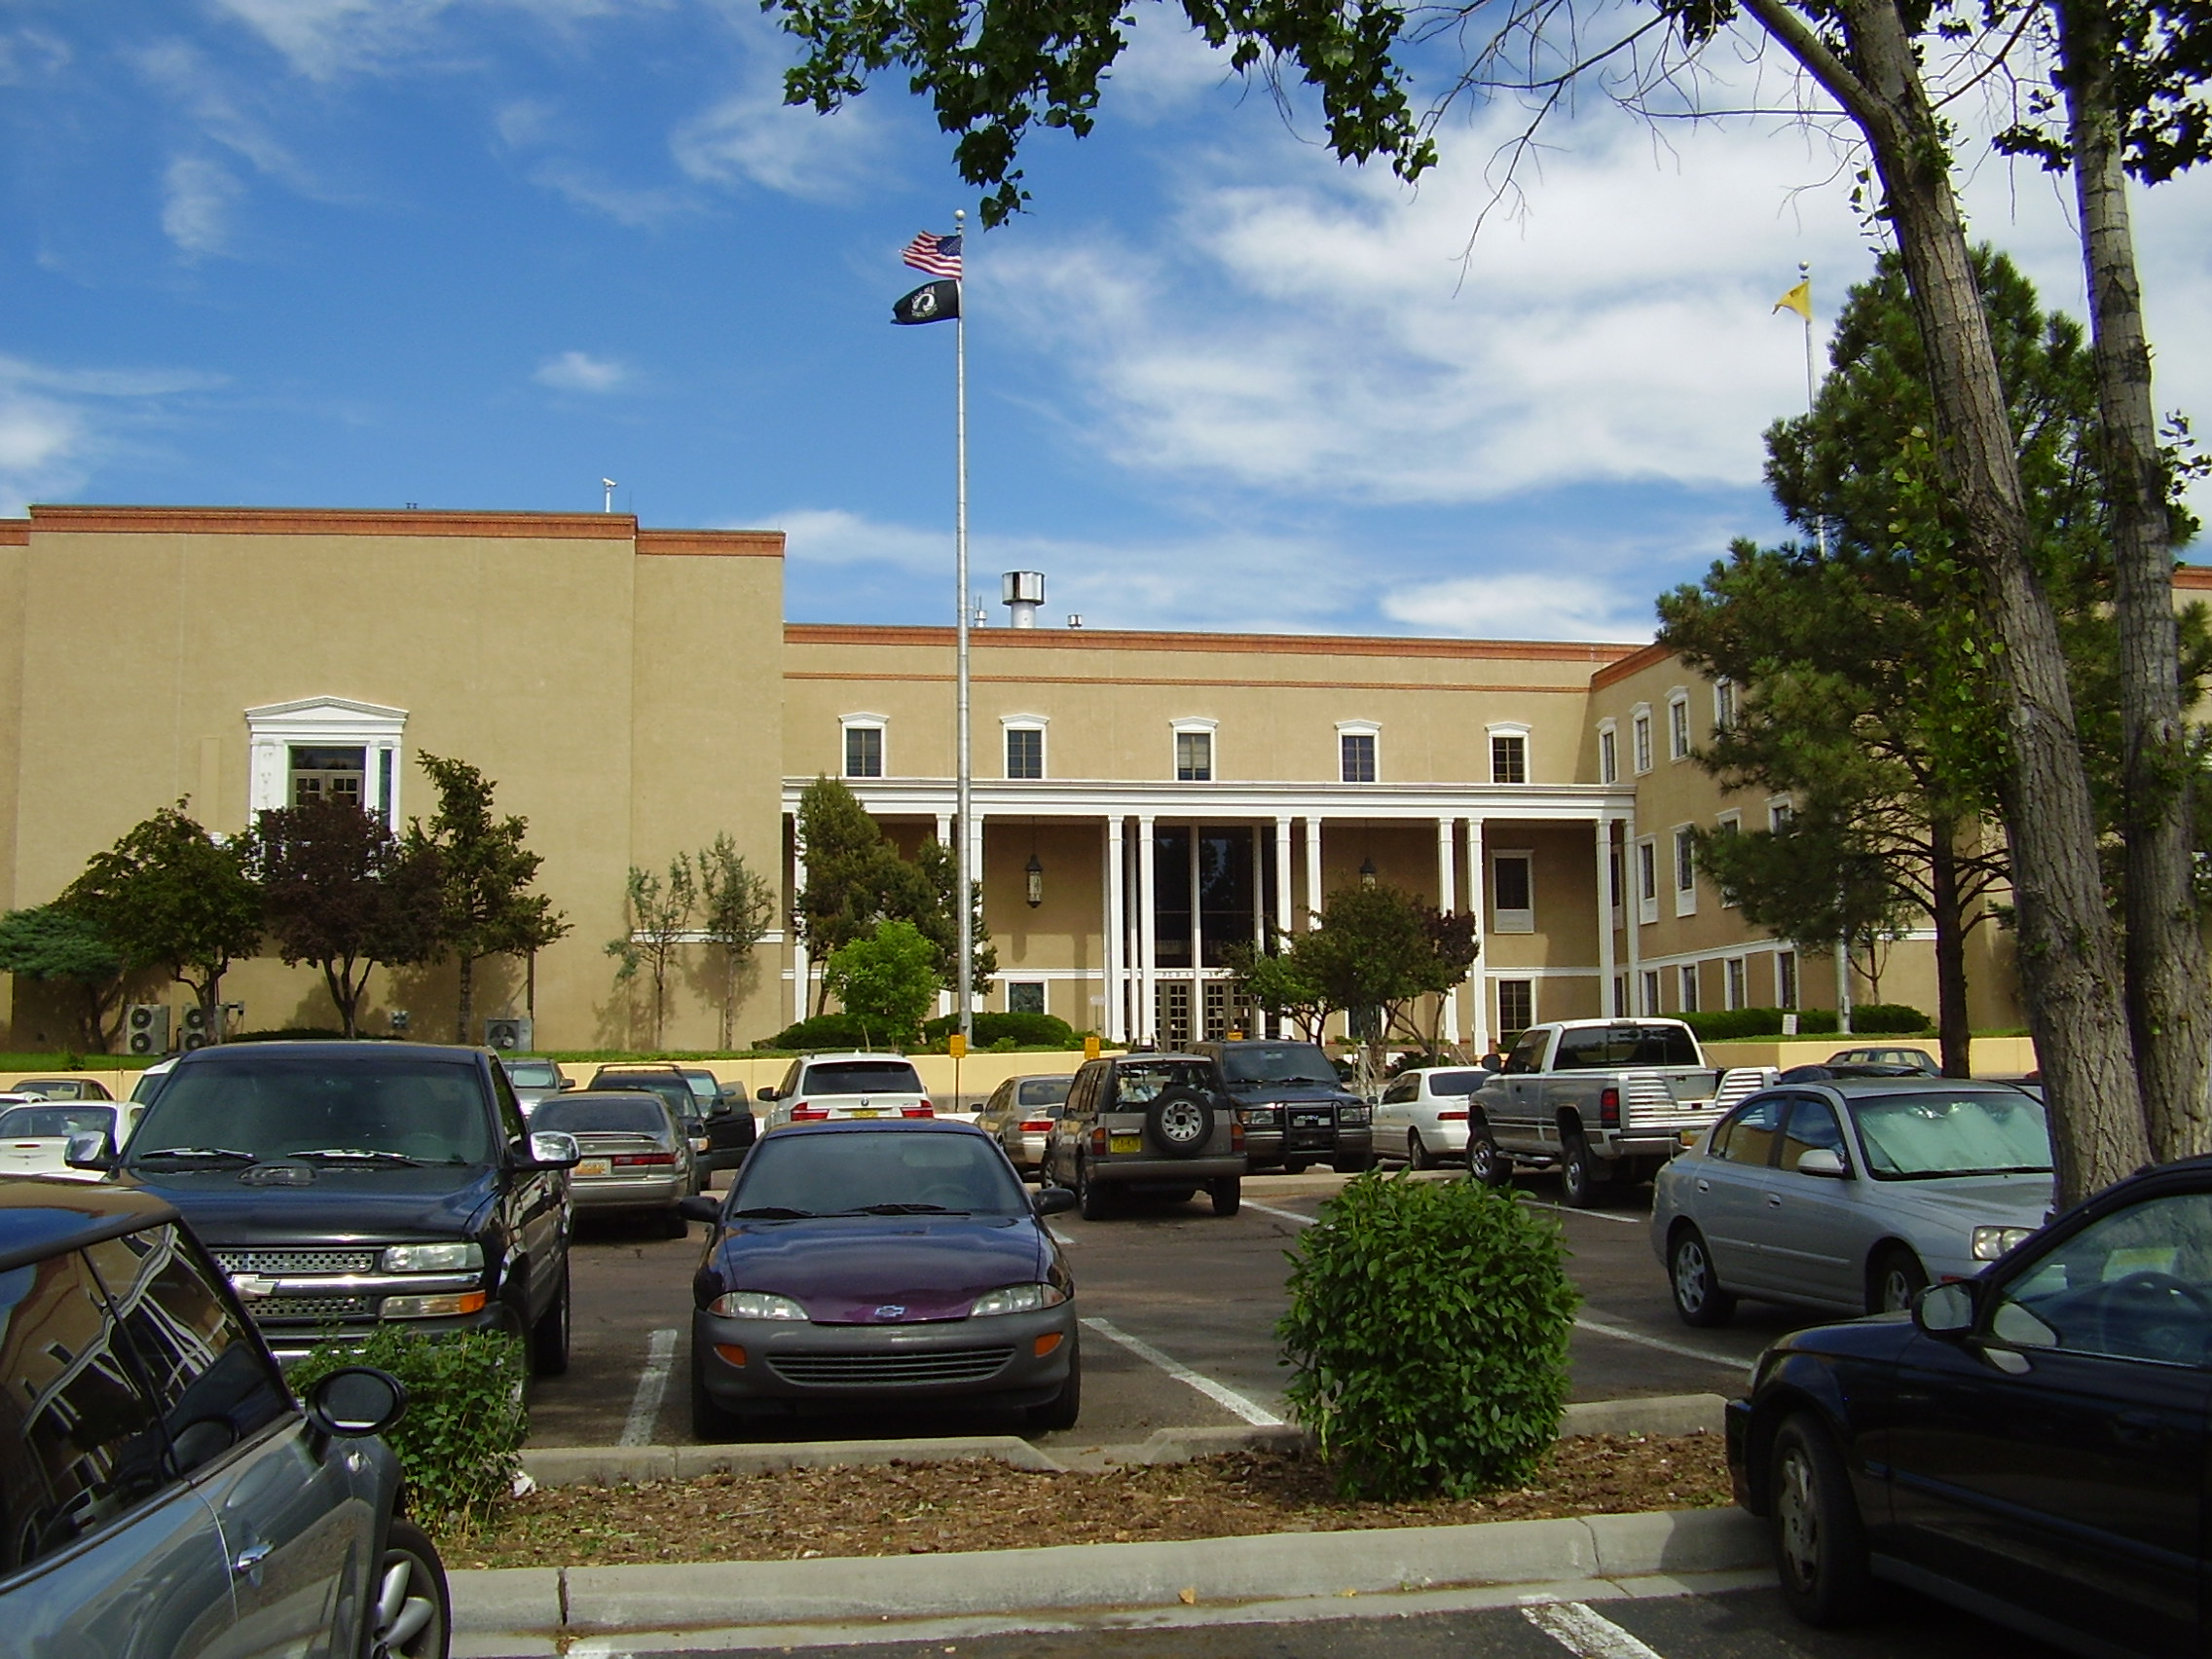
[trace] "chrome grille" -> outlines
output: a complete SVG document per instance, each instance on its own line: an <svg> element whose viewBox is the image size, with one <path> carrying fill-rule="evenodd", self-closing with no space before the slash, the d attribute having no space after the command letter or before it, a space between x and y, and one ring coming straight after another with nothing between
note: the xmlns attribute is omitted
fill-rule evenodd
<svg viewBox="0 0 2212 1659"><path fill-rule="evenodd" d="M789 1382L825 1385L891 1385L982 1381L998 1373L1014 1355L1013 1346L903 1352L771 1352L767 1357L771 1369Z"/></svg>
<svg viewBox="0 0 2212 1659"><path fill-rule="evenodd" d="M328 1249L216 1249L214 1256L227 1274L255 1273L282 1277L310 1274L373 1272L378 1267L379 1252L374 1249L334 1250Z"/></svg>
<svg viewBox="0 0 2212 1659"><path fill-rule="evenodd" d="M371 1300L366 1297L299 1297L284 1296L257 1300L248 1307L259 1322L327 1322L368 1318L371 1314Z"/></svg>

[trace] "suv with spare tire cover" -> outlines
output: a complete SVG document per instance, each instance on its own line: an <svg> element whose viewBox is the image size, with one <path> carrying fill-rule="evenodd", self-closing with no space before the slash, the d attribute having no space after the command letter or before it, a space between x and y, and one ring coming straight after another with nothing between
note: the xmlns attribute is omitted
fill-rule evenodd
<svg viewBox="0 0 2212 1659"><path fill-rule="evenodd" d="M1338 1173L1355 1174L1374 1166L1371 1108L1342 1083L1334 1064L1316 1044L1285 1039L1231 1039L1198 1042L1193 1051L1215 1060L1220 1081L1246 1130L1251 1171L1279 1168L1291 1175L1301 1174L1311 1163L1326 1162Z"/></svg>
<svg viewBox="0 0 2212 1659"><path fill-rule="evenodd" d="M1045 1152L1045 1182L1074 1188L1083 1217L1096 1221L1111 1213L1116 1196L1127 1191L1189 1200L1203 1187L1217 1216L1235 1215L1240 1201L1240 1182L1247 1169L1243 1127L1230 1099L1221 1091L1212 1060L1198 1054L1138 1052L1088 1061L1077 1073L1063 1113L1054 1127Z"/></svg>

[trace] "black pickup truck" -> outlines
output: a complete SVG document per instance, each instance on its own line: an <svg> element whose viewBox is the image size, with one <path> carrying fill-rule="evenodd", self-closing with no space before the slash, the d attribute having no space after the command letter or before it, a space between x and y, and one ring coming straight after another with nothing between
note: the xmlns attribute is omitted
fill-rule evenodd
<svg viewBox="0 0 2212 1659"><path fill-rule="evenodd" d="M572 1136L529 1132L503 1069L485 1051L383 1042L299 1042L209 1047L182 1055L120 1156L83 1136L68 1149L74 1166L114 1168L117 1182L158 1195L181 1212L220 1264L280 1360L294 1360L325 1335L364 1335L379 1322L401 1322L426 1332L494 1327L529 1337L534 1371L546 1376L566 1370L570 1323L569 1247L571 1216L566 1172L579 1158Z"/></svg>

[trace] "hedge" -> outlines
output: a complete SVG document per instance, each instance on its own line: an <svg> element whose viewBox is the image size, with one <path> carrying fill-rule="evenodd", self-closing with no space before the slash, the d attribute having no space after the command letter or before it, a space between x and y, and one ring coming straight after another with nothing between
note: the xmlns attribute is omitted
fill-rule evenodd
<svg viewBox="0 0 2212 1659"><path fill-rule="evenodd" d="M1785 1011L1774 1007L1686 1013L1676 1015L1703 1041L1724 1041L1781 1036L1784 1013L1796 1012L1800 1036L1828 1036L1838 1034L1837 1017L1832 1010ZM1925 1013L1905 1005L1864 1004L1853 1009L1851 1035L1909 1035L1927 1032L1933 1027Z"/></svg>

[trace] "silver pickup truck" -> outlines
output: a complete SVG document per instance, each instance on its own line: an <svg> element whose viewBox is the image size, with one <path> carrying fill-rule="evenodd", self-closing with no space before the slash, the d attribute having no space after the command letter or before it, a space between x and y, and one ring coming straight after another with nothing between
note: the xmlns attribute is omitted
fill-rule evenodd
<svg viewBox="0 0 2212 1659"><path fill-rule="evenodd" d="M1704 1130L1728 1107L1773 1080L1773 1069L1749 1067L1723 1071L1709 1066L1694 1034L1680 1021L1659 1019L1590 1020L1534 1025L1522 1032L1500 1073L1484 1084L1470 1102L1468 1161L1469 1177L1498 1187L1509 1182L1516 1166L1559 1168L1567 1204L1579 1209L1597 1203L1615 1180L1646 1181L1680 1148L1685 1134Z"/></svg>

